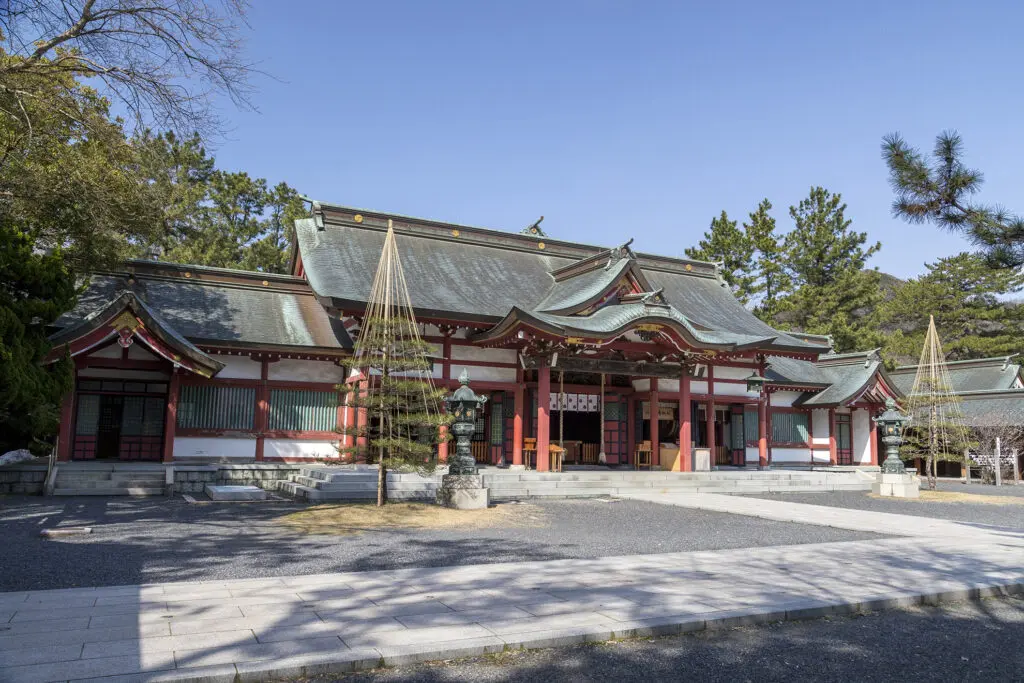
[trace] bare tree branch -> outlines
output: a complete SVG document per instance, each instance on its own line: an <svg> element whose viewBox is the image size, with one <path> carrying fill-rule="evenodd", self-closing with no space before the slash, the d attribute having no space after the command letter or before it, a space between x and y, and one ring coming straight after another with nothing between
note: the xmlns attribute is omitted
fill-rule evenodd
<svg viewBox="0 0 1024 683"><path fill-rule="evenodd" d="M11 0L0 15L0 85L10 90L32 91L32 84L68 76L87 82L95 81L101 91L123 107L139 129L154 126L213 133L222 127L212 107L210 94L225 94L239 107L252 108L249 79L255 70L242 59L242 46L239 35L244 25L247 0L224 0L215 3L198 0Z"/></svg>

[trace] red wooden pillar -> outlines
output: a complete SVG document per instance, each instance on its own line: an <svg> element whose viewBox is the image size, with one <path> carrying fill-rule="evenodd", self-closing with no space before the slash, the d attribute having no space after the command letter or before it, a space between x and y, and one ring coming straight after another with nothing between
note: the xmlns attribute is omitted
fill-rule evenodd
<svg viewBox="0 0 1024 683"><path fill-rule="evenodd" d="M177 408L178 407L180 388L180 376L177 368L173 368L169 385L167 404L165 415L164 438L162 460L165 463L173 461L173 449L175 436Z"/></svg>
<svg viewBox="0 0 1024 683"><path fill-rule="evenodd" d="M765 404L766 420L766 434L768 457L768 462L770 466L773 460L772 455L772 423L771 400L771 392L766 392Z"/></svg>
<svg viewBox="0 0 1024 683"><path fill-rule="evenodd" d="M365 451L368 443L367 435L368 417L367 408L362 405L356 409L356 425L359 430L367 430L366 433L357 433L356 440L357 451L364 456L366 455ZM363 380L358 383L356 392L360 399L360 403L364 403L368 395L368 380Z"/></svg>
<svg viewBox="0 0 1024 683"><path fill-rule="evenodd" d="M513 441L513 458L512 465L517 468L523 466L523 453L522 449L524 436L523 431L524 422L523 418L525 399L525 389L522 376L522 371L520 368L517 372L517 383L514 393Z"/></svg>
<svg viewBox="0 0 1024 683"><path fill-rule="evenodd" d="M448 425L440 425L439 430L438 457L439 462L447 462L449 453L448 430Z"/></svg>
<svg viewBox="0 0 1024 683"><path fill-rule="evenodd" d="M63 462L70 461L72 451L74 415L74 402L75 392L73 388L64 397L61 404L61 413L57 449L57 459Z"/></svg>
<svg viewBox="0 0 1024 683"><path fill-rule="evenodd" d="M636 438L635 430L636 424L636 400L631 394L627 399L627 452L625 455L624 462L635 466Z"/></svg>
<svg viewBox="0 0 1024 683"><path fill-rule="evenodd" d="M714 467L717 457L717 440L715 432L715 420L714 381L714 366L708 364L707 386L708 400L706 406L706 420L707 444L710 451L710 464Z"/></svg>
<svg viewBox="0 0 1024 683"><path fill-rule="evenodd" d="M355 421L356 417L355 408L349 404L352 392L350 390L346 395L344 409L343 422L346 433L343 434L343 446L350 448L354 445L354 434L350 432L355 428Z"/></svg>
<svg viewBox="0 0 1024 683"><path fill-rule="evenodd" d="M836 428L835 408L828 408L828 415L829 441L829 464L833 466L837 465L837 451ZM812 451L812 464L813 462L813 449Z"/></svg>
<svg viewBox="0 0 1024 683"><path fill-rule="evenodd" d="M874 411L868 410L868 416L870 428L869 436L870 450L870 465L874 466L878 466L878 435L877 424L872 413Z"/></svg>
<svg viewBox="0 0 1024 683"><path fill-rule="evenodd" d="M680 381L679 405L680 427L679 439L680 457L680 471L693 471L691 447L691 415L690 382L689 375L684 368Z"/></svg>
<svg viewBox="0 0 1024 683"><path fill-rule="evenodd" d="M651 449L651 463L652 469L656 466L660 466L660 445L659 422L659 412L660 398L658 378L650 378L650 421Z"/></svg>
<svg viewBox="0 0 1024 683"><path fill-rule="evenodd" d="M763 392L758 403L758 458L760 467L767 467L769 464L768 443L767 436L768 432L767 415L767 406L768 396L767 392Z"/></svg>
<svg viewBox="0 0 1024 683"><path fill-rule="evenodd" d="M550 471L549 449L550 443L550 427L549 420L550 398L550 369L546 360L538 369L537 425L537 460L536 467L537 471Z"/></svg>
<svg viewBox="0 0 1024 683"><path fill-rule="evenodd" d="M269 369L269 362L265 358L261 360L261 378L257 393L257 403L255 419L255 428L257 433L255 455L255 461L264 461L265 433L268 429L269 421L269 389L267 384Z"/></svg>

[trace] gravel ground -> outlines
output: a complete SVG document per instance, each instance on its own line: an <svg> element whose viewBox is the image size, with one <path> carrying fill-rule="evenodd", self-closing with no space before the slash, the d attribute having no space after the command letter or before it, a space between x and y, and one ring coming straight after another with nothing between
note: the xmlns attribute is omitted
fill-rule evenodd
<svg viewBox="0 0 1024 683"><path fill-rule="evenodd" d="M770 625L649 639L523 652L350 675L320 677L301 681L358 683L527 682L551 681L609 683L692 680L728 683L751 681L865 681L903 683L910 681L1020 681L1024 676L1024 599L1002 598L800 622L786 622Z"/></svg>
<svg viewBox="0 0 1024 683"><path fill-rule="evenodd" d="M871 497L870 492L856 491L840 491L836 492L760 494L751 495L751 497L837 507L877 511L954 520L979 525L1024 529L1024 500L1017 504L995 504L956 502L936 502L908 499ZM1018 496L1024 495L1024 486L1000 487L981 485L966 485L953 482L942 482L938 484L938 490L985 495Z"/></svg>
<svg viewBox="0 0 1024 683"><path fill-rule="evenodd" d="M0 535L7 549L0 553L0 591L136 584L149 582L228 579L270 576L621 555L828 542L878 538L870 534L632 501L601 502L594 500L537 502L546 513L546 527L457 530L400 530L374 531L352 536L304 535L282 527L275 519L306 506L294 504L190 504L178 499L0 497ZM92 525L93 534L47 540L38 536L41 528Z"/></svg>
<svg viewBox="0 0 1024 683"><path fill-rule="evenodd" d="M965 484L958 480L939 479L937 482L937 489L941 491L963 492L982 495L1024 497L1024 483L1015 485L1004 485L997 487L993 485L988 485L977 483Z"/></svg>

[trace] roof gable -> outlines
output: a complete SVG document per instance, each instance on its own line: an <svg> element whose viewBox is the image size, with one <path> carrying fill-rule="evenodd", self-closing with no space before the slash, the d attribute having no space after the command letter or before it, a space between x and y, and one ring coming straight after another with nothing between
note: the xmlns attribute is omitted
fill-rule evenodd
<svg viewBox="0 0 1024 683"><path fill-rule="evenodd" d="M494 325L515 309L557 315L580 313L618 285L615 274L603 270L613 250L530 236L322 204L320 213L311 219L296 221L296 232L299 255L311 287L324 303L352 314L364 311L389 220L393 224L414 309L421 318L474 321ZM820 353L822 346L777 331L755 317L737 301L719 277L715 264L636 253L630 252L615 262L622 275L631 273L646 281L643 290L660 292L694 328L749 338L776 340L781 348ZM575 294L558 284L574 280Z"/></svg>

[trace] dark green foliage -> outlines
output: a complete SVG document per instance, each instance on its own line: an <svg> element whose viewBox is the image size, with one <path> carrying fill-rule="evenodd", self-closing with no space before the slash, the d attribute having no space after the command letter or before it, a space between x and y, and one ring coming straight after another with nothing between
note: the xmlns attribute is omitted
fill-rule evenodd
<svg viewBox="0 0 1024 683"><path fill-rule="evenodd" d="M737 229L737 222L730 219L724 209L720 215L711 221L710 227L696 248L686 248L685 253L690 258L722 264L721 273L723 278L730 286L733 293L742 304L748 304L754 289L755 279L753 274L754 258L754 246L743 230Z"/></svg>
<svg viewBox="0 0 1024 683"><path fill-rule="evenodd" d="M1024 265L1024 219L997 205L986 205L972 201L971 197L979 191L983 183L982 173L963 164L963 139L954 131L946 131L937 136L931 159L910 147L897 132L883 138L882 155L888 167L890 182L896 196L893 205L893 214L914 223L929 222L952 231L962 233L982 250L994 267L1017 268Z"/></svg>
<svg viewBox="0 0 1024 683"><path fill-rule="evenodd" d="M290 245L296 219L309 214L296 191L285 183L270 187L265 179L251 177L245 172L228 172L216 169L214 159L206 153L198 136L183 140L170 133L155 136L147 132L139 137L135 143L145 164L143 173L149 178L163 213L163 233L151 244L138 245L137 253L144 254L152 249L153 244L160 247L162 259L175 262L278 273L288 273Z"/></svg>
<svg viewBox="0 0 1024 683"><path fill-rule="evenodd" d="M785 236L783 244L784 269L793 287L793 292L780 301L773 321L786 327L809 333L831 335L837 353L879 346L881 341L874 315L881 298L878 271L865 270L867 259L881 247L880 243L866 246L867 234L850 230L851 221L845 218L845 207L839 194L833 194L820 187L813 187L808 197L789 210L796 226Z"/></svg>
<svg viewBox="0 0 1024 683"><path fill-rule="evenodd" d="M1024 351L1024 306L1001 300L1000 296L1020 291L1024 283L1024 276L1017 271L991 268L984 257L976 254L962 253L927 265L928 272L895 288L891 299L882 306L881 313L883 328L890 332L886 340L885 351L887 359L896 363L912 363L917 361L926 333L929 315L933 315L948 360L963 360L1007 355Z"/></svg>
<svg viewBox="0 0 1024 683"><path fill-rule="evenodd" d="M756 314L764 320L770 320L778 309L780 299L790 292L792 285L790 277L784 266L785 257L782 237L776 232L776 221L768 212L772 209L772 205L768 199L763 199L755 212L749 214L749 222L744 224L744 231L754 250L754 272L755 284L751 291L757 296Z"/></svg>
<svg viewBox="0 0 1024 683"><path fill-rule="evenodd" d="M59 420L59 406L62 396L72 388L73 365L69 356L45 366L41 363L51 348L47 340L47 326L73 305L76 293L74 280L60 252L47 253L35 250L33 238L18 227L8 201L0 201L0 388L0 452L25 447L40 452L53 443Z"/></svg>
<svg viewBox="0 0 1024 683"><path fill-rule="evenodd" d="M782 237L776 232L775 219L768 213L773 205L764 198L755 212L749 214L749 222L738 228L737 222L729 219L725 210L712 223L697 247L685 249L687 257L722 264L721 274L738 300L745 305L752 306L756 314L765 319L769 319L778 306L779 299L790 289L790 277L783 267Z"/></svg>

